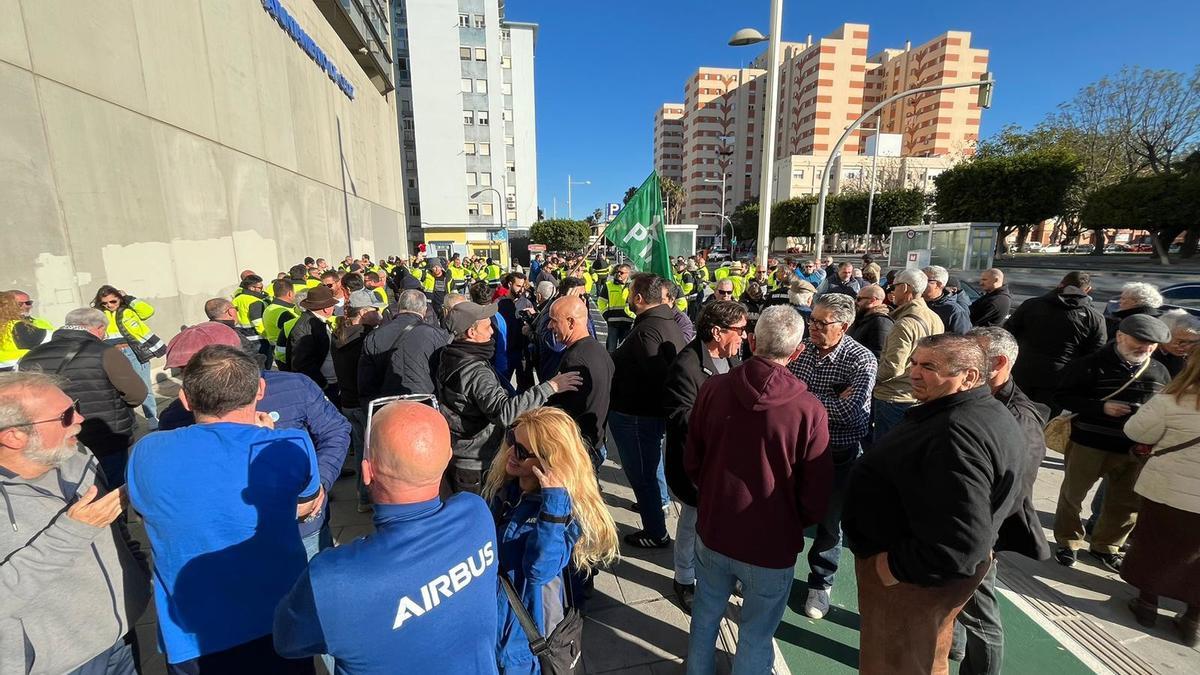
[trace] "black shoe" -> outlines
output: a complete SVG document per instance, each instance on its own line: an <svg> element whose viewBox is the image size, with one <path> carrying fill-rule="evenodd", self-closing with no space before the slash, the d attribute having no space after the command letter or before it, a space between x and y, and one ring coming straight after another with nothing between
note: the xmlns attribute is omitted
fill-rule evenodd
<svg viewBox="0 0 1200 675"><path fill-rule="evenodd" d="M696 587L695 583L689 585L685 585L675 581L673 584L675 595L684 613L691 615L693 601Z"/></svg>
<svg viewBox="0 0 1200 675"><path fill-rule="evenodd" d="M1055 553L1055 560L1061 565L1068 567L1072 567L1077 561L1077 552L1069 547L1059 547Z"/></svg>
<svg viewBox="0 0 1200 675"><path fill-rule="evenodd" d="M637 548L650 549L657 549L664 548L670 545L671 541L669 535L665 535L660 539L656 539L651 537L643 530L625 536L624 541L628 544Z"/></svg>
<svg viewBox="0 0 1200 675"><path fill-rule="evenodd" d="M1104 553L1093 551L1088 552L1099 562L1100 566L1112 572L1119 573L1123 560L1124 556L1119 553Z"/></svg>

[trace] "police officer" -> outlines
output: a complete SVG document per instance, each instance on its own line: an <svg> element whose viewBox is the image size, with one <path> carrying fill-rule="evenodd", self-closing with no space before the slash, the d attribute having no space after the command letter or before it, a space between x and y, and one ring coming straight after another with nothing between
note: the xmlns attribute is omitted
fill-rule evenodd
<svg viewBox="0 0 1200 675"><path fill-rule="evenodd" d="M273 348L270 342L264 339L265 332L264 317L266 306L270 300L263 291L263 281L261 277L252 274L243 278L232 299L233 304L237 312L235 328L241 338L247 343L253 344L257 350L256 360L262 369L270 369L272 358Z"/></svg>
<svg viewBox="0 0 1200 675"><path fill-rule="evenodd" d="M282 369L286 362L286 346L287 338L285 326L295 322L301 313L294 303L295 297L295 292L291 281L286 279L273 281L274 298L265 307L262 318L263 330L263 336L271 347L276 364Z"/></svg>
<svg viewBox="0 0 1200 675"><path fill-rule="evenodd" d="M610 353L616 350L632 328L634 316L628 304L628 286L632 267L627 264L619 264L613 268L611 275L600 289L597 299L597 305L608 326L606 347Z"/></svg>

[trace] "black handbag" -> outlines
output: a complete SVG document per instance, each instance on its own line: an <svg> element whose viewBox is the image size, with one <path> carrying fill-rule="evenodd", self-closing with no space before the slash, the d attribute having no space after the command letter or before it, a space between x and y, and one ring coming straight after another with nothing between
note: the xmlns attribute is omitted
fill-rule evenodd
<svg viewBox="0 0 1200 675"><path fill-rule="evenodd" d="M567 598L568 605L563 618L547 637L543 637L515 589L505 574L500 573L500 581L512 608L529 641L530 649L538 660L543 673L547 675L579 675L583 674L582 655L583 617L579 610L570 606L570 590L569 583L564 583L564 593ZM564 572L564 582L568 581Z"/></svg>

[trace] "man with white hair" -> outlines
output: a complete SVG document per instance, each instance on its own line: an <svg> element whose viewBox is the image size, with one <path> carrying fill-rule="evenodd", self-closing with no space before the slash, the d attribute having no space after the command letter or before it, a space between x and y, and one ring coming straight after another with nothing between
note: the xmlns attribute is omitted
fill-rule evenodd
<svg viewBox="0 0 1200 675"><path fill-rule="evenodd" d="M788 301L790 306L804 318L807 319L811 315L813 299L817 289L810 283L802 279L798 279L791 282L788 293Z"/></svg>
<svg viewBox="0 0 1200 675"><path fill-rule="evenodd" d="M831 489L833 466L827 447L829 441L828 416L823 406L786 367L803 352L804 319L790 307L774 306L762 311L753 334L754 356L735 370L709 377L701 387L690 417L683 467L698 491L696 566L697 579L687 661L690 673L712 673L719 625L736 582L742 583L744 601L739 620L739 641L733 667L736 672L770 673L773 661L772 637L787 605L796 559L804 544L803 529L823 519Z"/></svg>
<svg viewBox="0 0 1200 675"><path fill-rule="evenodd" d="M149 596L148 575L132 556L121 531L112 525L123 510L123 489L110 490L95 469L95 459L78 444L86 418L77 411L71 396L61 390L52 377L37 372L0 373L0 492L8 526L0 528L0 645L0 672L93 673L132 675L138 666L132 650L133 624Z"/></svg>
<svg viewBox="0 0 1200 675"><path fill-rule="evenodd" d="M428 302L425 293L411 288L400 293L395 304L388 308L394 318L366 335L359 362L358 383L360 399L365 402L385 396L408 394L432 394L434 387L431 372L435 352L450 342L450 335L439 326L425 321Z"/></svg>
<svg viewBox="0 0 1200 675"><path fill-rule="evenodd" d="M1186 310L1180 309L1166 311L1159 317L1171 332L1171 341L1161 345L1159 349L1154 352L1154 358L1164 365L1172 377L1178 375L1183 369L1192 353L1200 348L1200 318L1188 314Z"/></svg>
<svg viewBox="0 0 1200 675"><path fill-rule="evenodd" d="M1142 314L1160 318L1163 299L1161 294L1154 285L1144 282L1135 282L1125 283L1118 298L1118 309L1105 317L1107 332L1110 339L1115 339L1119 324L1125 317Z"/></svg>
<svg viewBox="0 0 1200 675"><path fill-rule="evenodd" d="M908 374L909 360L920 339L945 332L940 316L929 309L922 297L927 285L927 278L924 272L914 269L904 269L897 274L889 290L896 309L892 311L893 326L884 344L873 394L873 440L877 441L902 420L904 411L916 404Z"/></svg>
<svg viewBox="0 0 1200 675"><path fill-rule="evenodd" d="M945 290L950 277L947 268L935 265L926 267L922 270L927 278L927 285L923 297L929 309L941 318L945 331L964 335L972 327L968 309Z"/></svg>
<svg viewBox="0 0 1200 675"><path fill-rule="evenodd" d="M147 394L146 385L121 352L103 342L108 322L103 312L90 308L78 308L67 313L63 327L54 332L50 341L31 350L18 362L21 371L39 371L63 377L62 390L77 402L79 412L85 417L78 439L95 454L111 488L124 484L125 465L134 427L133 408L141 405Z"/></svg>

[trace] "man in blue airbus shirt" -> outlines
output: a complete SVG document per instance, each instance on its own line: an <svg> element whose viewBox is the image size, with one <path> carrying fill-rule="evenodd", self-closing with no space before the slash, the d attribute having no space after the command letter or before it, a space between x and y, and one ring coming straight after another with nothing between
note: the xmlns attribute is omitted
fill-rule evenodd
<svg viewBox="0 0 1200 675"><path fill-rule="evenodd" d="M477 494L459 493L444 502L438 497L440 481L451 458L451 436L445 419L434 409L412 402L395 402L381 409L372 420L367 455L362 462L362 474L373 501L376 533L318 554L277 607L274 622L274 644L278 654L292 658L323 654L334 656L337 675L416 673L497 673L496 648L498 628L496 528L485 503Z"/></svg>
<svg viewBox="0 0 1200 675"><path fill-rule="evenodd" d="M196 425L147 435L134 448L126 473L130 503L143 517L154 556L155 594L161 644L165 647L169 673L178 674L257 672L313 674L313 660L288 660L275 654L270 636L274 608L304 569L306 556L295 521L318 512L324 499L313 444L302 430L273 430L271 417L254 409L265 388L254 359L235 346L211 345L198 351L184 370L181 401L195 416Z"/></svg>

